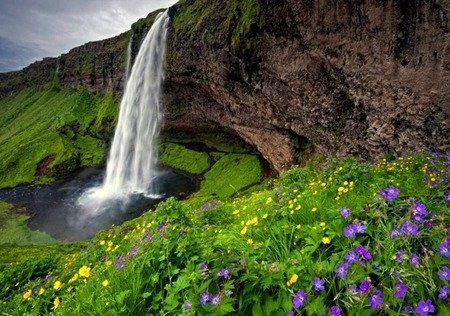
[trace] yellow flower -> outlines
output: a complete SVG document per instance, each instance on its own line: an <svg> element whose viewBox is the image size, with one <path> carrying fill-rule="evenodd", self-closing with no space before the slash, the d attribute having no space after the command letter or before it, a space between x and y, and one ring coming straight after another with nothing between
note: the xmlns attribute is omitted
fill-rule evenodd
<svg viewBox="0 0 450 316"><path fill-rule="evenodd" d="M263 215L262 218L265 219L269 216L268 215L267 213Z"/></svg>
<svg viewBox="0 0 450 316"><path fill-rule="evenodd" d="M101 246L105 245L105 240L102 240L100 243Z"/></svg>
<svg viewBox="0 0 450 316"><path fill-rule="evenodd" d="M31 289L28 290L28 291L23 294L23 299L26 299L30 297L32 293Z"/></svg>
<svg viewBox="0 0 450 316"><path fill-rule="evenodd" d="M300 210L301 209L301 205L298 205L296 208L296 210Z"/></svg>
<svg viewBox="0 0 450 316"><path fill-rule="evenodd" d="M335 199L335 200L339 200L340 198L338 195Z"/></svg>
<svg viewBox="0 0 450 316"><path fill-rule="evenodd" d="M324 227L326 224L325 222L322 222L321 221L320 226Z"/></svg>
<svg viewBox="0 0 450 316"><path fill-rule="evenodd" d="M330 244L331 241L330 238L326 237L323 237L322 240L323 243L326 244Z"/></svg>
<svg viewBox="0 0 450 316"><path fill-rule="evenodd" d="M56 310L60 304L60 300L59 297L56 297L54 301L54 306L50 309L55 310Z"/></svg>
<svg viewBox="0 0 450 316"><path fill-rule="evenodd" d="M109 247L112 247L113 246L113 242L109 241L108 244Z"/></svg>
<svg viewBox="0 0 450 316"><path fill-rule="evenodd" d="M104 287L108 286L109 282L108 280L104 280L102 283L102 284Z"/></svg>
<svg viewBox="0 0 450 316"><path fill-rule="evenodd" d="M340 192L344 191L344 187L339 187L338 190Z"/></svg>
<svg viewBox="0 0 450 316"><path fill-rule="evenodd" d="M252 245L253 244L253 240L252 239L248 239L247 242L247 244Z"/></svg>
<svg viewBox="0 0 450 316"><path fill-rule="evenodd" d="M296 229L300 229L301 227L301 225L299 223L296 227Z"/></svg>
<svg viewBox="0 0 450 316"><path fill-rule="evenodd" d="M77 280L78 278L78 274L75 274L69 281L69 283L71 283Z"/></svg>
<svg viewBox="0 0 450 316"><path fill-rule="evenodd" d="M57 290L62 287L62 285L60 281L56 281L54 284L54 289Z"/></svg>
<svg viewBox="0 0 450 316"><path fill-rule="evenodd" d="M39 291L38 295L42 295L45 291L46 290L42 287Z"/></svg>
<svg viewBox="0 0 450 316"><path fill-rule="evenodd" d="M90 268L86 267L87 266L82 266L79 270L79 275L84 277L87 278L90 276Z"/></svg>
<svg viewBox="0 0 450 316"><path fill-rule="evenodd" d="M317 210L317 208L313 208L312 211L312 212L316 212Z"/></svg>
<svg viewBox="0 0 450 316"><path fill-rule="evenodd" d="M241 231L240 233L243 235L245 235L246 234L248 229L246 225Z"/></svg>
<svg viewBox="0 0 450 316"><path fill-rule="evenodd" d="M273 201L272 197L269 197L266 202L266 204L268 204L272 202Z"/></svg>
<svg viewBox="0 0 450 316"><path fill-rule="evenodd" d="M298 275L297 274L293 274L289 281L287 281L287 286L293 285L292 284L297 282L298 278Z"/></svg>

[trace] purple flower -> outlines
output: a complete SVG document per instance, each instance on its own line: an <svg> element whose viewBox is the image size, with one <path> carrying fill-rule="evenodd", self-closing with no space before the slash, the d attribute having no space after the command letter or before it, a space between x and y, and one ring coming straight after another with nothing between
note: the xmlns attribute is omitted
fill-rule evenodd
<svg viewBox="0 0 450 316"><path fill-rule="evenodd" d="M362 225L359 223L357 223L356 226L356 232L359 233L364 234L367 226L366 225Z"/></svg>
<svg viewBox="0 0 450 316"><path fill-rule="evenodd" d="M339 263L339 268L334 270L335 273L337 273L337 277L340 278L341 278L347 275L348 273L346 269L348 268L348 264L346 263Z"/></svg>
<svg viewBox="0 0 450 316"><path fill-rule="evenodd" d="M323 286L325 282L324 280L317 277L315 277L315 278L312 282L312 284L315 288L316 291L322 291L326 288Z"/></svg>
<svg viewBox="0 0 450 316"><path fill-rule="evenodd" d="M288 316L294 316L294 312L292 310L290 311L285 315Z"/></svg>
<svg viewBox="0 0 450 316"><path fill-rule="evenodd" d="M407 253L400 249L400 251L399 249L396 255L396 259L398 262L402 262L403 261L403 257L404 253L406 255Z"/></svg>
<svg viewBox="0 0 450 316"><path fill-rule="evenodd" d="M230 273L230 269L227 267L223 269L216 275L221 276L224 278L228 277L228 276Z"/></svg>
<svg viewBox="0 0 450 316"><path fill-rule="evenodd" d="M206 305L206 304L209 300L210 296L208 292L206 293L201 293L200 296L200 303L204 305Z"/></svg>
<svg viewBox="0 0 450 316"><path fill-rule="evenodd" d="M355 237L356 231L356 226L352 224L350 225L344 229L345 236L348 237L352 238Z"/></svg>
<svg viewBox="0 0 450 316"><path fill-rule="evenodd" d="M391 239L393 239L393 240L404 235L403 231L401 229L396 226L394 226L393 230L389 232Z"/></svg>
<svg viewBox="0 0 450 316"><path fill-rule="evenodd" d="M187 299L184 304L184 309L185 311L191 308L191 304Z"/></svg>
<svg viewBox="0 0 450 316"><path fill-rule="evenodd" d="M349 285L349 291L353 294L359 293L358 292L358 287L355 283L354 285Z"/></svg>
<svg viewBox="0 0 450 316"><path fill-rule="evenodd" d="M412 307L410 306L406 306L402 312L403 313L410 313L412 311Z"/></svg>
<svg viewBox="0 0 450 316"><path fill-rule="evenodd" d="M136 246L133 246L131 249L129 256L130 259L134 256L136 248Z"/></svg>
<svg viewBox="0 0 450 316"><path fill-rule="evenodd" d="M450 191L448 194L444 199L446 202L450 203Z"/></svg>
<svg viewBox="0 0 450 316"><path fill-rule="evenodd" d="M383 250L385 248L375 240L374 239L375 246L379 248L381 250Z"/></svg>
<svg viewBox="0 0 450 316"><path fill-rule="evenodd" d="M377 270L380 268L375 264L373 264L372 267L372 269Z"/></svg>
<svg viewBox="0 0 450 316"><path fill-rule="evenodd" d="M379 304L380 306L383 302L383 300L381 296L381 292L379 291L374 291L369 299L369 304L370 304L372 309L376 309Z"/></svg>
<svg viewBox="0 0 450 316"><path fill-rule="evenodd" d="M217 306L221 301L221 299L218 294L214 296L212 296L210 300L211 300L210 305L216 306L217 308Z"/></svg>
<svg viewBox="0 0 450 316"><path fill-rule="evenodd" d="M369 290L370 286L370 284L369 280L364 280L359 287L359 289L361 293L365 293Z"/></svg>
<svg viewBox="0 0 450 316"><path fill-rule="evenodd" d="M348 254L344 256L344 259L346 259L348 264L352 264L352 263L357 261L358 259L358 253L354 250L350 250Z"/></svg>
<svg viewBox="0 0 450 316"><path fill-rule="evenodd" d="M444 286L441 288L439 288L439 293L440 291L439 298L445 300L443 299L447 299L448 295L449 293L450 295L450 291L448 287L449 286Z"/></svg>
<svg viewBox="0 0 450 316"><path fill-rule="evenodd" d="M123 262L122 260L118 265L116 269L116 271L118 271L122 269L125 264L124 260Z"/></svg>
<svg viewBox="0 0 450 316"><path fill-rule="evenodd" d="M416 314L420 314L420 316L425 316L429 314L427 313L431 313L434 312L434 307L432 304L431 300L427 300L426 302L424 301L420 301L416 310L415 311Z"/></svg>
<svg viewBox="0 0 450 316"><path fill-rule="evenodd" d="M424 221L424 220L422 216L418 214L414 214L409 217L413 220L413 221L417 223L422 223L423 225Z"/></svg>
<svg viewBox="0 0 450 316"><path fill-rule="evenodd" d="M356 248L356 250L361 257L366 260L370 260L372 257L369 251L366 250L362 245L358 245Z"/></svg>
<svg viewBox="0 0 450 316"><path fill-rule="evenodd" d="M421 216L426 216L427 214L426 210L426 206L425 205L418 202L417 202L412 206L412 210L416 212L415 213Z"/></svg>
<svg viewBox="0 0 450 316"><path fill-rule="evenodd" d="M383 196L384 197L388 200L391 201L395 199L398 195L399 189L394 187L395 186L389 186L389 187L383 190L378 192L378 194Z"/></svg>
<svg viewBox="0 0 450 316"><path fill-rule="evenodd" d="M293 301L294 308L297 309L302 306L303 306L307 297L307 293L302 291L303 290L299 290L294 296Z"/></svg>
<svg viewBox="0 0 450 316"><path fill-rule="evenodd" d="M408 288L402 281L397 281L394 286L395 289L394 294L394 298L404 298Z"/></svg>
<svg viewBox="0 0 450 316"><path fill-rule="evenodd" d="M204 261L199 269L200 271L208 269L207 268L206 261L205 263Z"/></svg>
<svg viewBox="0 0 450 316"><path fill-rule="evenodd" d="M411 257L410 263L414 266L416 267L419 263L419 259L418 255L417 255L413 253L409 256Z"/></svg>
<svg viewBox="0 0 450 316"><path fill-rule="evenodd" d="M438 246L440 256L444 256L448 258L450 257L450 248L449 246L445 241Z"/></svg>
<svg viewBox="0 0 450 316"><path fill-rule="evenodd" d="M410 221L408 221L402 225L402 229L403 229L406 235L412 235L416 236L417 234L418 227L417 225L413 225Z"/></svg>
<svg viewBox="0 0 450 316"><path fill-rule="evenodd" d="M439 276L441 280L449 281L450 279L450 269L447 268L447 266L444 266L443 269L438 271L437 273Z"/></svg>
<svg viewBox="0 0 450 316"><path fill-rule="evenodd" d="M331 307L331 308L329 312L330 316L340 316L341 312L338 306L335 306Z"/></svg>
<svg viewBox="0 0 450 316"><path fill-rule="evenodd" d="M340 209L340 211L341 215L345 218L348 218L350 215L350 209L346 207L344 207Z"/></svg>

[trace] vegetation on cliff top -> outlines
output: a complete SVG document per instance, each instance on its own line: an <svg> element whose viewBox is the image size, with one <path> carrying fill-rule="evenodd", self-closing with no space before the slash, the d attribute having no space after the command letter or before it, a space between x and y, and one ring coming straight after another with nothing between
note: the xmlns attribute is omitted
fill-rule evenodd
<svg viewBox="0 0 450 316"><path fill-rule="evenodd" d="M350 157L311 162L304 169L294 166L264 190L231 199L213 200L199 205L170 198L137 218L126 223L98 233L82 252L72 248L71 255L44 255L18 262L10 255L16 248L5 250L2 254L11 260L10 264L0 266L2 285L0 311L14 315L51 313L62 315L69 313L83 315L139 315L158 313L169 315L222 315L226 314L259 315L357 315L401 315L413 312L427 316L432 310L439 315L448 315L450 244L448 235L450 196L448 189L450 156L426 153L387 158L377 162L366 162Z"/></svg>

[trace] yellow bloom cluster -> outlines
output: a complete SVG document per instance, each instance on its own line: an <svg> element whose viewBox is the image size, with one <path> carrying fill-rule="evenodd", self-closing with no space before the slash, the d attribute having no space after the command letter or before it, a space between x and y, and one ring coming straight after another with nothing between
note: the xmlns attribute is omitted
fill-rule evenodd
<svg viewBox="0 0 450 316"><path fill-rule="evenodd" d="M88 268L88 267L84 265L85 266L83 266L79 269L78 274L83 277L88 278L90 277L90 268Z"/></svg>
<svg viewBox="0 0 450 316"><path fill-rule="evenodd" d="M288 287L293 284L297 282L298 278L298 275L297 274L293 274L289 281L286 282L286 283Z"/></svg>

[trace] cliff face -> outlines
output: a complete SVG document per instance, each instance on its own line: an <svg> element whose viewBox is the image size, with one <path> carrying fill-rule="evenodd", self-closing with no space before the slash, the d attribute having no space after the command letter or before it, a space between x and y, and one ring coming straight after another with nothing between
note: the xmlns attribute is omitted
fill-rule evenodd
<svg viewBox="0 0 450 316"><path fill-rule="evenodd" d="M169 49L166 101L169 113L166 127L181 128L194 127L201 122L210 122L234 131L257 148L279 171L283 163L292 162L300 146L309 140L319 152L329 154L353 153L358 155L377 156L394 151L398 152L428 148L448 150L450 100L450 5L448 1L322 1L316 0L242 1L233 14L233 1L217 4L198 0L185 2L172 9L173 26ZM201 7L203 12L212 11L190 24L188 14L195 15Z"/></svg>
<svg viewBox="0 0 450 316"><path fill-rule="evenodd" d="M394 151L398 152L431 148L444 151L449 149L448 137L450 130L450 5L449 1L393 0L328 1L316 0L231 0L225 1L183 0L170 9L171 22L167 56L166 90L163 97L166 108L165 130L222 129L238 135L254 146L280 171L283 163L293 163L301 150L314 147L316 151L329 155L349 153L371 157L378 156ZM134 24L131 31L108 40L86 44L60 57L37 62L20 72L0 74L0 94L7 95L23 86L47 82L57 77L62 86L85 87L89 91L102 94L110 89L118 99L122 93L128 41L133 33L132 58L136 56L141 40L156 16L156 12Z"/></svg>

